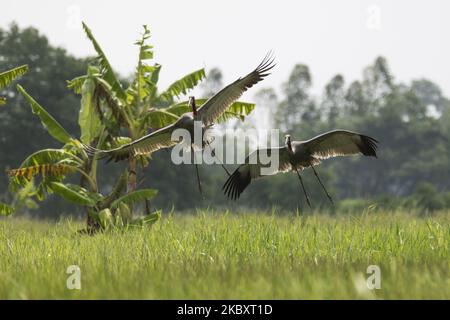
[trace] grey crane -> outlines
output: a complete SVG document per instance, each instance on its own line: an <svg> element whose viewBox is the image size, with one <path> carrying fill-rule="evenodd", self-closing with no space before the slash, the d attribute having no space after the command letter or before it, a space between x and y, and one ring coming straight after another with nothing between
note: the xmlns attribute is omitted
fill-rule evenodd
<svg viewBox="0 0 450 320"><path fill-rule="evenodd" d="M260 149L256 150L247 156L245 163L240 165L227 180L222 189L229 198L237 200L252 180L268 175L272 175L282 172L296 171L307 202L311 208L311 204L301 177L300 172L305 169L311 167L313 171L329 200L333 203L332 198L326 189L314 167L319 164L323 160L334 157L361 154L367 156L377 157L376 151L378 141L371 137L354 132L343 130L335 130L320 135L306 141L291 141L291 135L285 135L285 144L283 147ZM261 160L262 155L272 155L278 152L278 165L271 170L269 164L263 164ZM267 171L262 176L261 169L265 167Z"/></svg>
<svg viewBox="0 0 450 320"><path fill-rule="evenodd" d="M189 97L189 104L192 109L192 112L185 113L174 123L155 131L136 140L113 149L107 150L100 150L89 146L85 146L86 151L91 155L97 154L99 158L109 158L108 161L112 160L117 161L123 160L133 156L144 155L148 155L158 150L171 147L181 142L172 140L172 133L177 129L185 129L191 134L191 141L194 141L194 121L201 121L203 134L207 129L212 127L214 123L235 101L241 97L243 93L270 74L269 72L275 65L273 55L269 52L258 66L251 72L244 77L238 79L221 90L209 99L199 108L197 108L194 97ZM199 176L197 163L195 164L199 190L201 192L201 184ZM194 146L192 143L190 151L194 152ZM203 144L199 147L203 148L205 143L202 138ZM206 141L207 145L210 142ZM227 172L226 168L222 165Z"/></svg>

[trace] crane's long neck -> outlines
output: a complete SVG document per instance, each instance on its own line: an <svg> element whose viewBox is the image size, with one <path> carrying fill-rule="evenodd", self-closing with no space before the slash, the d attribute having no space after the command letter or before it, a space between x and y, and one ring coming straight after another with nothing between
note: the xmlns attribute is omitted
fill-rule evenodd
<svg viewBox="0 0 450 320"><path fill-rule="evenodd" d="M290 137L286 139L286 146L288 150L292 153L293 151Z"/></svg>

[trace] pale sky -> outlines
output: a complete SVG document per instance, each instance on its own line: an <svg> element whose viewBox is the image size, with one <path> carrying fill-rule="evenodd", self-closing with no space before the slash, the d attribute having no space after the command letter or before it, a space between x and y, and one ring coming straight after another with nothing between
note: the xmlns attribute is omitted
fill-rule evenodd
<svg viewBox="0 0 450 320"><path fill-rule="evenodd" d="M45 0L36 1L4 0L1 7L0 27L6 27L14 20L22 27L34 26L47 36L52 44L63 47L76 56L94 55L94 50L82 31L79 21L84 20L90 27L116 71L124 75L130 74L135 66L137 50L133 43L139 36L142 24L147 24L152 32L151 43L155 46L157 62L162 63L161 81L163 86L189 72L202 67L209 69L216 66L222 69L226 83L252 70L270 49L275 51L277 65L271 76L258 85L258 89L267 86L280 87L296 63L306 63L312 72L315 94L321 93L325 83L337 73L344 74L347 84L360 77L363 68L374 61L376 56L382 55L387 58L394 76L399 80L408 82L412 79L425 77L439 84L446 95L450 96L450 48L449 41L450 21L448 17L450 2L442 0L406 1L370 1L354 0L340 1L234 0L211 1L204 0L122 1L64 0L55 1Z"/></svg>

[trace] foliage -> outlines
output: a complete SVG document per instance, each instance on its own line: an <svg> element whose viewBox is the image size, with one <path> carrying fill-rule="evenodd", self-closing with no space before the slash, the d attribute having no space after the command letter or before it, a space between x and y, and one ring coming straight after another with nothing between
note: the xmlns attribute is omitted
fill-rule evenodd
<svg viewBox="0 0 450 320"><path fill-rule="evenodd" d="M96 199L100 200L102 197L101 195L90 192L84 188L80 187L80 186L67 183L54 182L50 182L50 186L51 186L54 192L62 196L63 198L76 204L82 205L90 207L94 207L96 204Z"/></svg>
<svg viewBox="0 0 450 320"><path fill-rule="evenodd" d="M27 65L23 65L0 73L0 89L2 89L9 85L12 81L21 76L25 74L28 70L28 66Z"/></svg>
<svg viewBox="0 0 450 320"><path fill-rule="evenodd" d="M2 89L6 87L15 79L25 74L28 70L28 66L26 65L22 65L22 66L11 69L0 73L0 89ZM0 96L0 105L2 105L6 103L6 98Z"/></svg>
<svg viewBox="0 0 450 320"><path fill-rule="evenodd" d="M129 207L125 204L121 203L120 206L121 208L116 210L114 215L109 208L104 209L96 213L94 217L99 223L103 230L114 230L129 229L137 227L147 227L152 225L158 221L161 217L161 211L156 211L148 215L132 219Z"/></svg>
<svg viewBox="0 0 450 320"><path fill-rule="evenodd" d="M41 106L24 90L22 86L16 85L18 90L30 104L33 114L37 115L40 119L43 126L48 132L51 136L57 140L62 143L66 143L70 141L71 137L59 123Z"/></svg>
<svg viewBox="0 0 450 320"><path fill-rule="evenodd" d="M120 203L130 204L149 199L153 198L157 194L157 190L149 189L141 189L129 193L117 199L111 204L111 208L115 208L119 206Z"/></svg>
<svg viewBox="0 0 450 320"><path fill-rule="evenodd" d="M160 99L171 101L175 97L179 97L182 95L186 95L190 89L194 88L205 76L205 72L203 68L190 73L179 80L171 84L165 91L160 94Z"/></svg>
<svg viewBox="0 0 450 320"><path fill-rule="evenodd" d="M6 216L11 214L15 211L14 207L11 206L0 202L0 216Z"/></svg>
<svg viewBox="0 0 450 320"><path fill-rule="evenodd" d="M220 123L230 119L235 118L239 119L243 121L247 115L248 115L255 109L255 104L251 103L241 102L239 101L234 103L226 110L222 116L217 119L217 122ZM169 107L161 109L172 114L179 116L183 115L182 114L190 111L188 104L188 101L184 101L179 103L174 104ZM201 108L208 99L200 98L201 99L196 99L196 103L199 111Z"/></svg>
<svg viewBox="0 0 450 320"><path fill-rule="evenodd" d="M0 89L2 89L6 87L15 79L25 74L28 70L28 66L26 65L22 65L22 66L11 69L0 73ZM15 210L15 207L4 203L0 202L0 216L4 216L12 214ZM0 97L0 106L5 104L7 99L1 96Z"/></svg>
<svg viewBox="0 0 450 320"><path fill-rule="evenodd" d="M105 80L111 85L111 89L117 96L121 98L125 98L125 94L118 79L117 78L109 62L99 44L98 44L91 31L83 21L82 25L86 35L91 42L98 55L97 58L98 63L101 67L101 72Z"/></svg>
<svg viewBox="0 0 450 320"><path fill-rule="evenodd" d="M81 89L81 95L82 95L80 111L78 120L81 132L80 140L86 144L90 144L93 140L99 136L101 128L101 121L96 108L94 96L95 92L95 80L93 79L91 74L84 80ZM88 73L92 73L93 68L90 68Z"/></svg>

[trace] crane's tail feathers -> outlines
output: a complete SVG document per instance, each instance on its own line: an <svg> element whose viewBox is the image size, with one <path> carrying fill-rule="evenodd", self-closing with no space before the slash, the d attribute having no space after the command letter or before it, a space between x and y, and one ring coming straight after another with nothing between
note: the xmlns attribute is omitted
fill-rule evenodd
<svg viewBox="0 0 450 320"><path fill-rule="evenodd" d="M231 199L233 200L237 200L240 196L241 194L250 183L251 181L250 173L242 174L239 170L239 168L235 170L235 171L227 180L223 186L222 189L223 190L225 195Z"/></svg>
<svg viewBox="0 0 450 320"><path fill-rule="evenodd" d="M360 135L361 140L361 144L359 145L358 146L360 150L361 153L366 156L372 156L377 158L377 151L378 145L376 144L380 143L375 139L371 137L363 135Z"/></svg>

